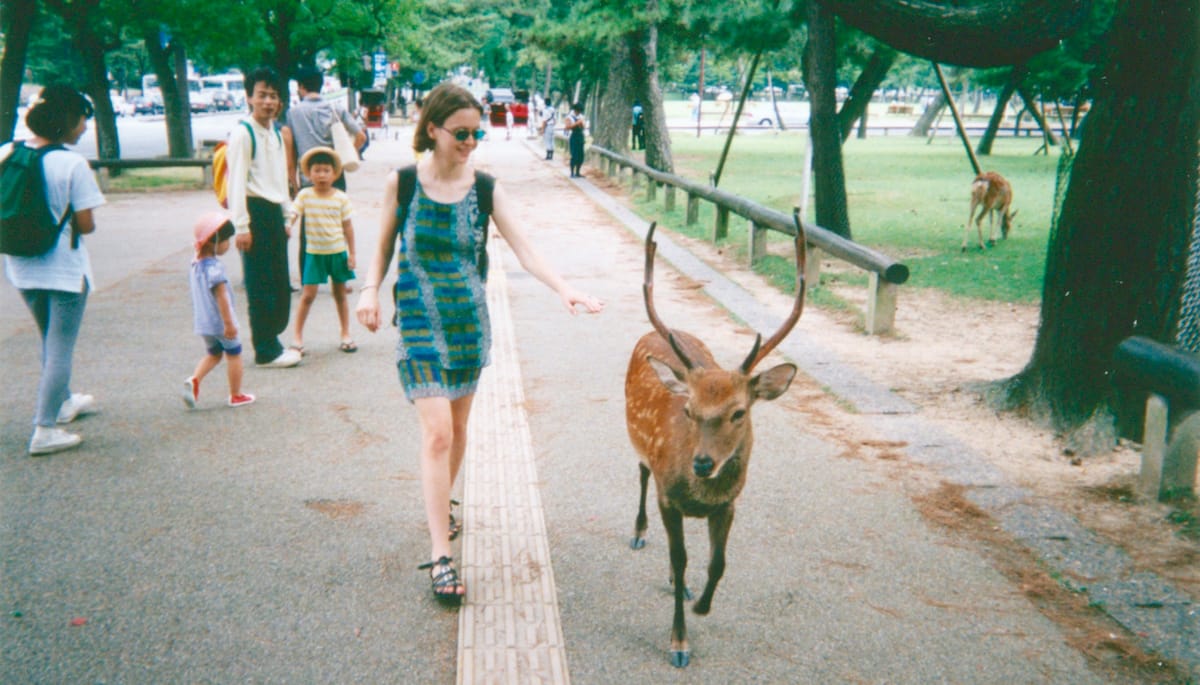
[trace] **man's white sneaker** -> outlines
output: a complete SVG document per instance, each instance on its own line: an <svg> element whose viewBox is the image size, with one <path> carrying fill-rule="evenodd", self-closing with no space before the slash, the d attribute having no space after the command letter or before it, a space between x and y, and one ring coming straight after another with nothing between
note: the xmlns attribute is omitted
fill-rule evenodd
<svg viewBox="0 0 1200 685"><path fill-rule="evenodd" d="M80 436L58 428L37 426L29 447L29 455L34 456L41 456L72 448L80 444L82 440Z"/></svg>
<svg viewBox="0 0 1200 685"><path fill-rule="evenodd" d="M96 411L95 400L93 396L85 394L73 393L61 406L57 418L57 424L66 424L72 422L81 415L92 413Z"/></svg>
<svg viewBox="0 0 1200 685"><path fill-rule="evenodd" d="M302 356L300 352L294 349L286 349L277 357L273 360L263 363L257 363L256 366L267 368L283 368L294 367L300 363Z"/></svg>

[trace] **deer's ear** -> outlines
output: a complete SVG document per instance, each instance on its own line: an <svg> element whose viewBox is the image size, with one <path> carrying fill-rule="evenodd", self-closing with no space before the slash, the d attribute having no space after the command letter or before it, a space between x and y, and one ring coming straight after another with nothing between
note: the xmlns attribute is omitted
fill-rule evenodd
<svg viewBox="0 0 1200 685"><path fill-rule="evenodd" d="M774 400L785 392L792 382L797 371L795 364L786 363L774 367L759 374L751 379L750 386L755 399Z"/></svg>
<svg viewBox="0 0 1200 685"><path fill-rule="evenodd" d="M687 395L689 390L682 374L664 362L652 356L647 356L647 361L658 376L664 386L673 393L681 395Z"/></svg>

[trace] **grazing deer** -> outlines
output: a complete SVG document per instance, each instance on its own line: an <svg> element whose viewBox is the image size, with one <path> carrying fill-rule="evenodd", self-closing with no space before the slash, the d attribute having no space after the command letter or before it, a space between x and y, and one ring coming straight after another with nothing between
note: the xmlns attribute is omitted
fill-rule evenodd
<svg viewBox="0 0 1200 685"><path fill-rule="evenodd" d="M745 484L753 440L750 411L756 400L774 400L788 389L798 368L787 362L752 377L752 369L792 330L802 311L804 300L805 238L797 217L797 293L792 312L778 331L763 344L761 333L738 370L722 370L704 343L687 332L669 330L660 320L653 304L654 224L648 230L643 292L646 310L654 331L643 336L634 348L625 383L627 430L640 459L640 500L631 547L636 550L645 546L647 485L650 475L654 474L659 509L668 538L675 604L670 646L672 665L685 668L690 658L682 603L691 597L684 580L687 561L683 517L707 518L711 550L707 584L693 610L700 615L708 614L716 586L724 573L726 543L734 516L735 502Z"/></svg>
<svg viewBox="0 0 1200 685"><path fill-rule="evenodd" d="M995 245L994 217L998 212L1001 217L1001 237L1006 239L1016 212L1009 212L1013 197L1011 184L998 173L990 171L978 175L972 185L969 216L964 232L962 251L967 250L970 225L973 221L976 227L979 247L984 250L981 225L982 219L986 213L989 219L989 239L987 245L990 247ZM976 208L980 211L976 217Z"/></svg>

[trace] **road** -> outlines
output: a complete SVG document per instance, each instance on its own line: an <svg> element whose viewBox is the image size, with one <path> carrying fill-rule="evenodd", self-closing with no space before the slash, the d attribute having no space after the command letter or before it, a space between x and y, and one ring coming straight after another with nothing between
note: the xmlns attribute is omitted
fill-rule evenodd
<svg viewBox="0 0 1200 685"><path fill-rule="evenodd" d="M167 136L165 116L145 116L117 117L117 123L122 157L128 159L138 159L159 157L167 154ZM246 116L245 112L217 112L191 115L193 140L197 146L204 140L225 140L237 120ZM97 157L95 121L88 121L88 130L73 149L91 160ZM17 140L27 138L30 134L24 123L24 109L18 114L18 123L13 136Z"/></svg>
<svg viewBox="0 0 1200 685"><path fill-rule="evenodd" d="M219 372L202 391L202 409L187 412L175 393L202 350L192 334L186 280L191 219L213 203L209 192L116 196L98 214L99 231L89 238L100 287L90 301L76 358L74 389L97 395L102 412L80 421L81 448L40 460L25 455L39 357L36 336L6 281L0 285L0 358L6 381L0 397L0 672L5 682L692 682L1091 683L1104 681L1048 620L966 540L927 525L890 471L840 456L840 449L805 429L823 418L806 408L821 385L802 378L783 399L755 406L755 457L730 540L729 566L709 617L688 616L693 653L687 672L672 669L666 655L671 610L664 536L653 512L647 549L635 553L627 547L636 508L636 465L623 426L623 375L633 343L647 328L641 296L642 248L637 236L588 198L594 189L519 139L485 141L476 161L499 175L514 200L514 215L543 254L575 285L609 302L603 315L570 317L547 290L520 269L501 239L492 240L497 359L485 377L463 490L466 528L460 552L472 598L461 612L442 610L429 597L428 578L414 568L426 555L417 473L417 424L392 371L395 332L355 330L360 353L341 354L329 298L319 296L306 331L306 361L295 370L247 369L245 388L260 400L244 410L221 407ZM665 264L659 264L657 310L671 326L699 333L727 365L744 356L752 335ZM350 178L361 256L375 243L384 174L412 157L402 136L373 143L363 168ZM701 584L707 548L703 523L688 521L691 584ZM501 475L520 477L522 491L484 488ZM524 457L519 474L495 461L518 453ZM518 526L517 502L531 516ZM225 258L237 283L237 258Z"/></svg>

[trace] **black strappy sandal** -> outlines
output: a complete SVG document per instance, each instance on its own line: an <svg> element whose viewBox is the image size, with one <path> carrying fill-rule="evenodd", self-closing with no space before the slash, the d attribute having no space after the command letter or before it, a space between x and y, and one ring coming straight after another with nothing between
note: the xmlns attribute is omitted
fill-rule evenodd
<svg viewBox="0 0 1200 685"><path fill-rule="evenodd" d="M449 518L449 540L452 541L458 537L462 531L462 527L461 523L457 521L451 510ZM451 499L450 504L451 509L461 504L457 500Z"/></svg>
<svg viewBox="0 0 1200 685"><path fill-rule="evenodd" d="M459 593L458 588L465 588L452 564L454 560L446 555L436 560L420 565L417 569L424 570L430 570L433 594L438 601L450 605L460 605L466 593Z"/></svg>

